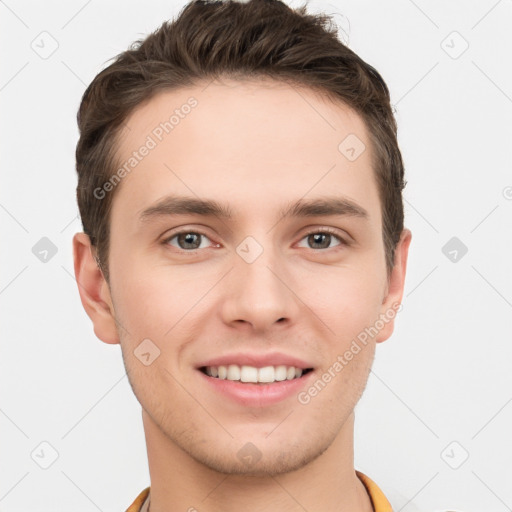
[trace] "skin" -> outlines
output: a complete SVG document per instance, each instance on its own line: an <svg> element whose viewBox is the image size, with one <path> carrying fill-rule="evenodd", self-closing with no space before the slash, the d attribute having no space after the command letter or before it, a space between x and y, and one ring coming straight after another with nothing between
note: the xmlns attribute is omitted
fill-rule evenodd
<svg viewBox="0 0 512 512"><path fill-rule="evenodd" d="M320 378L360 333L402 300L410 233L405 229L396 250L394 268L389 275L386 270L379 196L372 168L370 141L362 118L342 103L333 104L309 89L260 79L255 81L222 81L159 94L130 114L118 150L121 162L144 143L150 131L193 96L199 103L117 186L111 214L110 284L105 281L94 260L95 251L84 232L74 236L75 273L83 306L93 323L96 336L106 343L120 343L129 380L142 409L151 481L151 511L249 511L372 511L370 499L355 473L353 450L354 408L365 387L377 344L391 336L394 321L390 320L308 404L300 404L295 395L269 407L245 407L220 395L207 386L195 366L203 360L236 351L257 352L280 351L306 360ZM231 220L195 214L164 216L140 222L139 214L169 194L211 199L228 204L234 214ZM280 219L279 211L294 201L327 197L347 198L367 211L367 218L343 215ZM352 163L337 148L347 134L356 134L367 149ZM248 264L235 250L250 235L264 248L261 256ZM146 367L133 352L148 337L160 351L160 356ZM244 465L236 454L250 441L262 456L258 462ZM205 234L195 252L174 234L180 231ZM324 232L325 228L335 229L335 235L318 242L307 234Z"/></svg>

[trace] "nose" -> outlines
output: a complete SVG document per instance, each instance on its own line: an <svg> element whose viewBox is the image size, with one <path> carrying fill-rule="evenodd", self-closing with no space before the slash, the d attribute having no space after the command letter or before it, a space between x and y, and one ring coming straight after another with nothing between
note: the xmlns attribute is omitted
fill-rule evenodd
<svg viewBox="0 0 512 512"><path fill-rule="evenodd" d="M250 326L254 332L264 333L270 329L276 329L275 325L289 326L297 320L300 310L300 301L293 290L294 286L292 275L286 268L285 263L274 250L266 247L260 255L253 261L247 260L238 254L234 254L234 267L227 277L224 284L224 299L222 307L222 316L225 323L231 326Z"/></svg>

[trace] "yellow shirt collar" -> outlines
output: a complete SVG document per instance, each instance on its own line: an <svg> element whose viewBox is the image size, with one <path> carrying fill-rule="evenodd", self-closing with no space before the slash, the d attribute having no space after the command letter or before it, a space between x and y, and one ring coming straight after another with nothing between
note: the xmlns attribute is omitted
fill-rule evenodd
<svg viewBox="0 0 512 512"><path fill-rule="evenodd" d="M367 476L361 472L356 470L356 474L365 487L370 497L374 511L375 512L393 512L391 505L377 484ZM147 507L147 498L149 497L150 487L148 487L140 493L132 504L127 510L126 512L144 512Z"/></svg>

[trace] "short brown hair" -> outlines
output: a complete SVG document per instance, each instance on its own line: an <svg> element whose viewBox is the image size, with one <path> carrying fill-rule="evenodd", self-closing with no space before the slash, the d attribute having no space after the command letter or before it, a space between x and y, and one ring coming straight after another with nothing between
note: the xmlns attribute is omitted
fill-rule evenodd
<svg viewBox="0 0 512 512"><path fill-rule="evenodd" d="M395 249L403 229L403 208L402 191L405 185L403 163L397 140L397 129L388 89L380 74L339 40L336 26L327 14L307 14L305 5L294 10L278 0L253 0L243 3L231 0L193 0L185 6L175 20L165 22L145 39L136 41L95 77L84 93L77 115L80 136L76 149L76 167L78 175L77 198L84 231L97 251L96 260L108 283L109 219L115 190L99 200L94 193L112 176L119 164L116 155L118 139L124 122L134 109L158 92L191 86L203 81L224 77L239 79L267 78L308 87L320 92L326 97L347 105L363 118L374 149L373 165L379 191L383 221L383 237L388 273L393 268Z"/></svg>

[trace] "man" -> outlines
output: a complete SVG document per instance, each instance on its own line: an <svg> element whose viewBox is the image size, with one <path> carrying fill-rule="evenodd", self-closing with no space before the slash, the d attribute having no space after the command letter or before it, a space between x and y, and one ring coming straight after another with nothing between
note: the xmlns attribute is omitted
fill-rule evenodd
<svg viewBox="0 0 512 512"><path fill-rule="evenodd" d="M354 408L366 384L377 344L390 337L403 292L410 233L403 225L403 168L387 87L378 73L339 41L327 17L308 15L304 8L295 11L276 0L252 0L246 3L192 1L179 16L122 54L95 78L84 94L78 116L80 139L77 146L78 201L85 232L74 236L75 271L82 303L93 323L96 336L106 343L120 343L129 382L142 407L151 483L127 510L146 511L389 511L392 507L376 483L353 467Z"/></svg>

